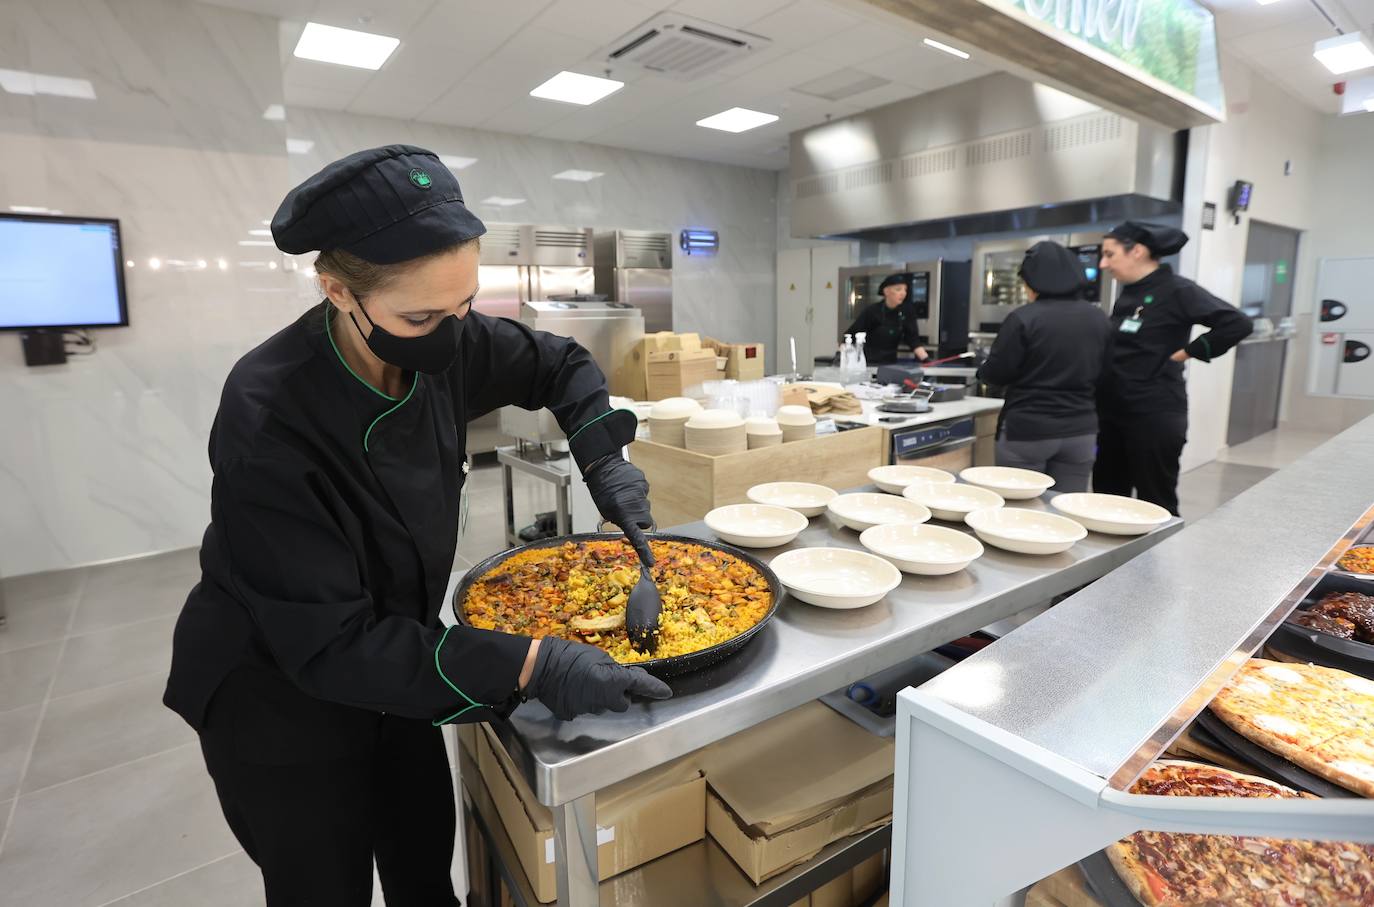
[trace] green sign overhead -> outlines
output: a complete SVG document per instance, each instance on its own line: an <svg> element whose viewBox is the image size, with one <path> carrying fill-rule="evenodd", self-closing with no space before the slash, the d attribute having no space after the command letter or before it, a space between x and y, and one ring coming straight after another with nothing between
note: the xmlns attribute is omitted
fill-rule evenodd
<svg viewBox="0 0 1374 907"><path fill-rule="evenodd" d="M1079 40L1140 72L1157 79L1220 112L1223 104L1213 12L1193 0L993 0L991 4L1018 8L1032 19L1057 32L1065 43Z"/></svg>
<svg viewBox="0 0 1374 907"><path fill-rule="evenodd" d="M1283 284L1287 282L1289 270L1288 262L1284 260L1280 260L1275 263L1274 276L1276 284Z"/></svg>

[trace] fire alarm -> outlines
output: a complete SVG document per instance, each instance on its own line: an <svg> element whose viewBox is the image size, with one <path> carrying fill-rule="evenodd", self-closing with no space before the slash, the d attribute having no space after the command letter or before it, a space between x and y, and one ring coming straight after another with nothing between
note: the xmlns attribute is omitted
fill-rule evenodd
<svg viewBox="0 0 1374 907"><path fill-rule="evenodd" d="M1346 90L1346 81L1341 81L1333 84L1333 93L1338 96L1343 96Z"/></svg>

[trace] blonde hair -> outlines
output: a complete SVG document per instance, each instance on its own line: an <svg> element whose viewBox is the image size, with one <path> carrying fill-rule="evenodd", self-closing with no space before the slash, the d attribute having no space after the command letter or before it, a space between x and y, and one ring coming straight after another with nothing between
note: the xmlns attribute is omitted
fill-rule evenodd
<svg viewBox="0 0 1374 907"><path fill-rule="evenodd" d="M474 238L420 257L392 264L382 264L371 262L342 249L332 249L319 252L314 262L316 273L328 273L342 281L356 299L384 288L426 261L479 243L479 238Z"/></svg>

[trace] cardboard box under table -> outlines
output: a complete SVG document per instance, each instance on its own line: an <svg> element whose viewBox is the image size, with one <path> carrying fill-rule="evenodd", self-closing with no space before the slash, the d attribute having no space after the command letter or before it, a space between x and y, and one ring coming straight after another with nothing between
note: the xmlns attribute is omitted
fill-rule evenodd
<svg viewBox="0 0 1374 907"><path fill-rule="evenodd" d="M843 490L868 484L867 472L885 461L882 431L874 426L732 454L712 456L640 439L630 446L629 459L644 472L650 486L650 506L659 526L674 526L701 520L710 510L723 505L747 502L747 489L757 484L778 481L812 482Z"/></svg>
<svg viewBox="0 0 1374 907"><path fill-rule="evenodd" d="M641 774L599 792L596 798L599 880L605 880L705 837L705 783L700 770L689 760L679 760ZM548 903L557 899L556 859L553 818L550 809L540 803L491 730L482 724L474 737L479 772L539 902Z"/></svg>
<svg viewBox="0 0 1374 907"><path fill-rule="evenodd" d="M889 823L892 814L894 741L875 736L819 702L812 702L704 749L698 758L707 776L707 831L756 884L810 859L834 841ZM830 895L823 885L822 898Z"/></svg>
<svg viewBox="0 0 1374 907"><path fill-rule="evenodd" d="M714 351L698 349L658 352L648 354L646 385L648 400L660 400L668 397L683 396L687 390L716 379L716 357Z"/></svg>

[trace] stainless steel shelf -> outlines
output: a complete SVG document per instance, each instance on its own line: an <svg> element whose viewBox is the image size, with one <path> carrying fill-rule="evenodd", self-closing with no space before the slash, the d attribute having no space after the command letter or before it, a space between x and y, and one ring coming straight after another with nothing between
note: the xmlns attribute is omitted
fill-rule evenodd
<svg viewBox="0 0 1374 907"><path fill-rule="evenodd" d="M835 842L811 860L756 886L710 837L599 884L601 907L789 907L814 889L890 847L892 826L887 825ZM488 850L517 907L540 907L515 851L470 756L460 747L461 774L466 779L479 779L474 784L464 783L465 807L471 808Z"/></svg>

